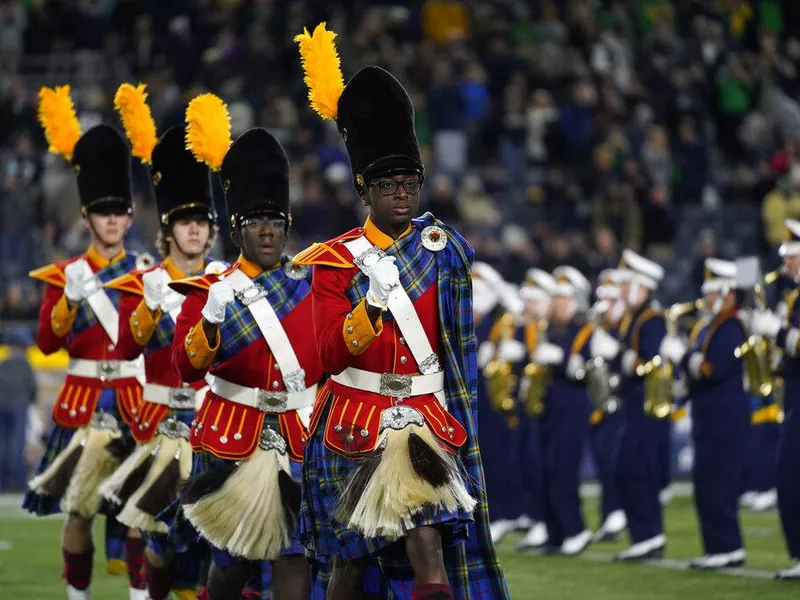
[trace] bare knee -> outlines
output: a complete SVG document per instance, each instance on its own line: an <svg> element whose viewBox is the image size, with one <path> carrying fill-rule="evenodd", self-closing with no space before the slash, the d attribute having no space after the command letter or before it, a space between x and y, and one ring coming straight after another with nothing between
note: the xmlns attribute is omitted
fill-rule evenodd
<svg viewBox="0 0 800 600"><path fill-rule="evenodd" d="M79 554L92 549L92 519L88 519L75 514L70 514L66 520L63 532L63 548L70 553Z"/></svg>
<svg viewBox="0 0 800 600"><path fill-rule="evenodd" d="M156 569L163 569L167 567L170 561L170 557L160 555L154 550L148 546L145 548L144 555L147 562L151 566Z"/></svg>
<svg viewBox="0 0 800 600"><path fill-rule="evenodd" d="M307 600L311 591L311 575L309 561L303 556L286 556L272 562L273 581L272 586L272 597L276 600Z"/></svg>
<svg viewBox="0 0 800 600"><path fill-rule="evenodd" d="M357 597L361 590L363 585L363 580L366 569L366 563L363 559L349 560L342 559L340 556L334 558L331 580L329 587L336 590L347 591L353 594L353 597Z"/></svg>
<svg viewBox="0 0 800 600"><path fill-rule="evenodd" d="M411 531L406 538L406 551L413 569L416 582L421 583L447 583L447 576L445 570L441 534L433 527L420 527Z"/></svg>

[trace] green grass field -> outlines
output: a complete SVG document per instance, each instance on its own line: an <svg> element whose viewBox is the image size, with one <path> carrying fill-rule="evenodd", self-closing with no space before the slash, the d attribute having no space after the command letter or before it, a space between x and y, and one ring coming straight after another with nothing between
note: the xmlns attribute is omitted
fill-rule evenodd
<svg viewBox="0 0 800 600"><path fill-rule="evenodd" d="M706 600L713 598L752 600L757 597L771 600L794 599L800 597L800 583L771 581L768 577L773 571L791 566L786 556L776 513L742 513L748 556L746 568L736 574L709 573L684 570L682 562L699 555L700 548L693 505L690 498L679 498L667 509L666 518L668 533L667 559L660 565L628 565L607 562L613 553L626 547L624 542L592 546L587 554L578 558L517 554L513 549L520 536L510 536L500 544L501 557L514 600L540 599L645 600L657 599ZM60 578L61 560L58 544L61 522L58 518L39 519L27 518L17 508L0 508L0 599L64 600L65 592ZM102 552L97 552L92 597L98 600L126 599L127 579L105 574ZM596 517L591 511L596 501L585 503L591 524L596 524Z"/></svg>

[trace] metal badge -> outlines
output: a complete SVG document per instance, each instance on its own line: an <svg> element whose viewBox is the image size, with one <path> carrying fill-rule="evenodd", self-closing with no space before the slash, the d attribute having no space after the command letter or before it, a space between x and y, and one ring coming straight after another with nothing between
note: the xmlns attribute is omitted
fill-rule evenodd
<svg viewBox="0 0 800 600"><path fill-rule="evenodd" d="M410 425L424 426L425 422L423 415L417 409L407 406L396 406L386 409L381 413L380 428L382 431L388 428L396 430L400 430Z"/></svg>
<svg viewBox="0 0 800 600"><path fill-rule="evenodd" d="M194 409L194 399L195 393L192 388L171 388L168 393L168 405L170 409L177 410L190 410Z"/></svg>
<svg viewBox="0 0 800 600"><path fill-rule="evenodd" d="M421 240L424 247L429 250L434 251L439 251L446 247L447 241L447 236L445 231L441 228L435 225L431 225L423 229L421 233Z"/></svg>
<svg viewBox="0 0 800 600"><path fill-rule="evenodd" d="M284 264L284 271L287 277L293 280L302 280L307 278L309 270L309 267L305 265L298 265L290 261Z"/></svg>
<svg viewBox="0 0 800 600"><path fill-rule="evenodd" d="M379 392L382 396L394 397L401 399L405 399L411 396L412 388L412 377L409 375L405 375L386 373L382 373L380 377Z"/></svg>
<svg viewBox="0 0 800 600"><path fill-rule="evenodd" d="M137 270L142 270L150 268L154 265L156 261L153 256L148 253L139 253L136 257L135 265Z"/></svg>
<svg viewBox="0 0 800 600"><path fill-rule="evenodd" d="M354 263L364 274L369 275L370 270L374 266L383 258L387 256L383 250L375 246L374 246L360 254L354 258Z"/></svg>
<svg viewBox="0 0 800 600"><path fill-rule="evenodd" d="M105 381L115 379L119 379L120 375L120 365L118 361L101 361L97 363L97 376L101 381Z"/></svg>
<svg viewBox="0 0 800 600"><path fill-rule="evenodd" d="M421 362L419 366L420 372L425 375L430 374L436 373L442 370L439 360L436 354L432 353Z"/></svg>
<svg viewBox="0 0 800 600"><path fill-rule="evenodd" d="M289 392L296 393L303 392L306 388L306 375L304 369L298 368L296 370L283 374L283 380L286 388Z"/></svg>
<svg viewBox="0 0 800 600"><path fill-rule="evenodd" d="M188 439L190 434L190 428L184 423L179 420L172 417L169 417L161 422L157 429L157 433L171 439Z"/></svg>
<svg viewBox="0 0 800 600"><path fill-rule="evenodd" d="M257 395L257 409L262 412L269 413L281 413L286 411L288 406L288 395L286 391L274 391L259 389Z"/></svg>
<svg viewBox="0 0 800 600"><path fill-rule="evenodd" d="M102 430L119 431L120 429L117 419L109 413L102 411L96 411L92 416L89 426L95 429Z"/></svg>
<svg viewBox="0 0 800 600"><path fill-rule="evenodd" d="M248 306L253 303L267 296L267 292L266 289L258 283L256 283L244 289L235 292L236 297L244 306Z"/></svg>
<svg viewBox="0 0 800 600"><path fill-rule="evenodd" d="M208 274L219 275L225 271L228 267L225 262L219 261L210 261L206 266L204 270L204 274Z"/></svg>
<svg viewBox="0 0 800 600"><path fill-rule="evenodd" d="M261 433L259 441L259 446L261 449L266 451L274 449L281 454L286 454L287 450L287 442L269 426L264 426Z"/></svg>

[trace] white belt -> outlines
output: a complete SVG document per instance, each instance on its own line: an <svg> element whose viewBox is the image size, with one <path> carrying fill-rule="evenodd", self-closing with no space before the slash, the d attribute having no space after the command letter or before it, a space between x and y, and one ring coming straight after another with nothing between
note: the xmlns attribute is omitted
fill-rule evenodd
<svg viewBox="0 0 800 600"><path fill-rule="evenodd" d="M215 376L210 383L210 389L216 395L236 403L254 408L267 413L279 413L306 408L312 406L316 397L317 383L299 392L275 391L243 386L227 381Z"/></svg>
<svg viewBox="0 0 800 600"><path fill-rule="evenodd" d="M75 376L97 379L104 381L109 381L130 378L136 378L143 377L144 373L143 362L140 357L132 361L110 360L95 360L72 358L69 359L67 370L67 374Z"/></svg>
<svg viewBox="0 0 800 600"><path fill-rule="evenodd" d="M207 385L197 390L190 387L178 388L157 384L149 383L145 383L143 390L143 399L148 402L155 404L164 405L176 410L194 410L196 406L202 402L208 389Z"/></svg>
<svg viewBox="0 0 800 600"><path fill-rule="evenodd" d="M406 375L372 372L349 367L339 374L330 376L333 381L344 386L385 396L403 399L415 396L434 394L444 407L444 375L442 371L436 373L424 375Z"/></svg>

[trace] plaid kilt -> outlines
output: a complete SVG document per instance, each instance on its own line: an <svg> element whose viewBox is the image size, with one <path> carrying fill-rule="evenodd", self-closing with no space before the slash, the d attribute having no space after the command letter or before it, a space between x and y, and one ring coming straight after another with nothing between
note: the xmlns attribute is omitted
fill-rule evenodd
<svg viewBox="0 0 800 600"><path fill-rule="evenodd" d="M175 560L175 578L172 585L173 589L183 590L198 589L204 585L207 577L209 566L209 552L207 546L201 542L195 542L180 552L176 552L167 534L148 532L147 537L148 547L159 556L164 556L174 552Z"/></svg>
<svg viewBox="0 0 800 600"><path fill-rule="evenodd" d="M54 425L49 437L44 454L36 471L37 475L43 473L52 463L55 459L69 444L76 430ZM60 513L59 500L48 496L39 494L30 490L24 495L23 508L29 512L38 516L43 516ZM96 411L103 411L115 417L120 425L123 437L131 437L129 429L122 419L117 406L115 389L104 389L99 398ZM116 509L112 509L104 503L100 514L113 514Z"/></svg>

